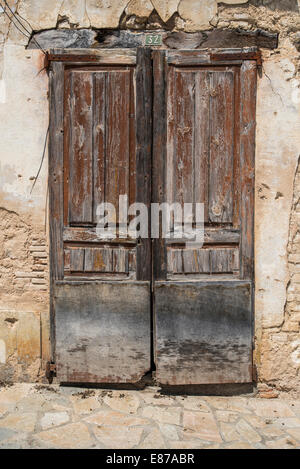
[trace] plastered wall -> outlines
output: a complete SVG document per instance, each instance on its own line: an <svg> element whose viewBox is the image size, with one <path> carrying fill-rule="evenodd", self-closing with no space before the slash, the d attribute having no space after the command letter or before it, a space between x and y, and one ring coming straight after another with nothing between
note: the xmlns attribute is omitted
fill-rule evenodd
<svg viewBox="0 0 300 469"><path fill-rule="evenodd" d="M263 50L263 69L258 81L256 157L255 259L256 265L255 326L255 356L260 394L264 397L275 397L279 394L300 395L300 184L300 91L299 71L300 25L299 6L297 0L255 0L251 1L235 0L219 2L215 0L83 0L79 1L69 0L17 0L8 2L11 8L18 11L31 25L34 30L90 28L125 28L133 31L163 29L191 32L215 29L265 30L279 33L279 47L273 51ZM1 125L0 148L0 381L36 381L44 379L44 366L49 357L49 315L47 217L47 151L37 182L35 178L41 163L48 125L48 75L43 69L43 54L36 50L25 50L30 38L23 36L8 19L0 6L0 119Z"/></svg>

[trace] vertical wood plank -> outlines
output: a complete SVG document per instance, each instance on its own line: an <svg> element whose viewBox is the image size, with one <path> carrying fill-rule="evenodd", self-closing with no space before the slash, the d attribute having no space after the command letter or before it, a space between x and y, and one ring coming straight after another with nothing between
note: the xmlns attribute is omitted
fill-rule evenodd
<svg viewBox="0 0 300 469"><path fill-rule="evenodd" d="M143 202L148 208L149 217L148 220L148 239L142 239L137 248L137 280L150 280L152 275L151 242L150 212L151 190L152 143L152 74L151 51L150 49L137 48L137 55L136 80L136 165L137 171L136 184L137 202Z"/></svg>
<svg viewBox="0 0 300 469"><path fill-rule="evenodd" d="M210 164L209 187L209 216L211 222L232 222L233 208L233 160L234 138L234 80L232 72L211 72L211 88L210 105L211 113L210 117L211 135Z"/></svg>
<svg viewBox="0 0 300 469"><path fill-rule="evenodd" d="M179 249L174 249L168 249L168 272L171 274L205 274L203 273L209 274L211 269L210 268L210 250L208 249L200 250L202 249L190 249L188 250L183 248Z"/></svg>
<svg viewBox="0 0 300 469"><path fill-rule="evenodd" d="M168 272L172 274L183 273L183 262L182 249L169 249L168 252Z"/></svg>
<svg viewBox="0 0 300 469"><path fill-rule="evenodd" d="M71 267L71 254L69 249L65 249L64 252L64 271L70 271Z"/></svg>
<svg viewBox="0 0 300 469"><path fill-rule="evenodd" d="M80 249L76 248L78 249L71 249L70 252L70 270L73 272L83 272L84 270L84 263L85 251L84 249Z"/></svg>
<svg viewBox="0 0 300 469"><path fill-rule="evenodd" d="M208 249L204 249L206 250L195 250L194 249L193 254L195 261L195 272L205 273L209 273L210 271L210 254Z"/></svg>
<svg viewBox="0 0 300 469"><path fill-rule="evenodd" d="M129 122L130 100L130 71L110 71L107 75L107 113L106 117L107 123L106 152L106 162L105 189L106 201L112 203L118 214L119 206L119 195L129 195Z"/></svg>
<svg viewBox="0 0 300 469"><path fill-rule="evenodd" d="M209 112L210 112L209 107L210 100L209 96L210 86L210 82L209 73L206 71L200 71L195 74L195 115L194 124L195 130L194 157L195 161L194 174L194 203L204 203L204 222L208 222L209 219L208 214L208 162L210 147L209 138L210 126L209 121L210 117Z"/></svg>
<svg viewBox="0 0 300 469"><path fill-rule="evenodd" d="M93 201L93 101L93 78L91 72L73 72L71 75L72 85L70 131L70 174L69 191L70 195L69 202L69 218L71 224L84 223L93 223L93 217L92 211Z"/></svg>
<svg viewBox="0 0 300 469"><path fill-rule="evenodd" d="M239 262L239 249L237 248L233 249L232 248L231 263L232 272L238 274L239 272L240 267Z"/></svg>
<svg viewBox="0 0 300 469"><path fill-rule="evenodd" d="M231 261L232 251L229 249L211 249L210 252L211 269L211 273L228 273L232 271L231 268Z"/></svg>
<svg viewBox="0 0 300 469"><path fill-rule="evenodd" d="M112 259L113 265L112 269L114 273L128 273L128 250L123 248L118 248L120 249L113 249Z"/></svg>
<svg viewBox="0 0 300 469"><path fill-rule="evenodd" d="M241 170L241 215L242 225L241 248L241 279L253 279L254 273L254 195L255 174L254 172L255 164L255 157L256 101L257 75L257 67L255 61L244 61L241 70L241 112L240 116L241 124L240 154Z"/></svg>
<svg viewBox="0 0 300 469"><path fill-rule="evenodd" d="M136 249L133 249L129 251L128 256L128 271L131 272L135 272L136 270Z"/></svg>
<svg viewBox="0 0 300 469"><path fill-rule="evenodd" d="M130 108L129 131L129 137L130 141L129 148L129 205L130 205L136 202L136 126L135 122L136 120L135 97L135 85L134 81L135 73L134 69L130 69Z"/></svg>
<svg viewBox="0 0 300 469"><path fill-rule="evenodd" d="M166 202L166 179L168 176L168 171L166 171L166 164L167 150L166 146L167 118L166 86L167 86L165 61L166 55L165 51L153 51L153 77L155 85L153 92L153 113L155 117L153 124L153 154L152 177L152 202L157 203L161 203ZM160 235L160 239L153 239L153 276L154 280L161 280L166 279L167 273L167 253L164 239Z"/></svg>
<svg viewBox="0 0 300 469"><path fill-rule="evenodd" d="M231 273L238 272L239 268L239 253L237 248L226 248L222 249L210 249L211 274L218 273Z"/></svg>
<svg viewBox="0 0 300 469"><path fill-rule="evenodd" d="M164 200L170 204L174 202L174 189L175 169L174 165L175 149L175 130L176 126L175 101L176 98L175 93L175 67L165 65L165 72L167 75L167 120L167 140L166 163L165 177L166 179L166 190L165 188L166 200ZM157 89L154 90L157 92Z"/></svg>
<svg viewBox="0 0 300 469"><path fill-rule="evenodd" d="M175 179L173 201L181 204L193 202L194 186L194 145L195 115L195 74L191 72L176 71L175 76L175 120L176 118L175 135L174 169Z"/></svg>
<svg viewBox="0 0 300 469"><path fill-rule="evenodd" d="M240 171L240 123L241 102L240 81L240 67L234 67L235 85L235 108L234 131L234 150L233 191L233 218L232 222L234 228L240 228L241 224L240 211L240 203L241 191L240 186L241 182Z"/></svg>
<svg viewBox="0 0 300 469"><path fill-rule="evenodd" d="M94 106L93 121L93 222L97 223L97 215L96 217L97 206L105 201L105 165L106 151L105 147L106 137L106 81L107 73L99 71L93 74L93 90L94 88L93 97Z"/></svg>
<svg viewBox="0 0 300 469"><path fill-rule="evenodd" d="M209 255L209 250L205 249L206 250L183 250L183 272L187 274L208 273L210 272Z"/></svg>
<svg viewBox="0 0 300 469"><path fill-rule="evenodd" d="M64 118L64 125L63 140L64 138L63 147L63 151L64 155L63 157L64 195L64 209L63 207L64 215L63 214L64 222L64 226L69 226L69 201L70 195L69 191L70 167L70 153L71 149L70 142L71 124L70 126L71 114L71 82L72 70L64 70Z"/></svg>
<svg viewBox="0 0 300 469"><path fill-rule="evenodd" d="M62 204L64 196L63 189L63 122L64 82L64 63L55 62L51 64L50 81L50 127L49 150L49 203L50 225L50 269L52 281L63 279L64 266L63 263L63 215Z"/></svg>
<svg viewBox="0 0 300 469"><path fill-rule="evenodd" d="M85 248L84 269L85 272L112 272L113 270L112 249L108 248Z"/></svg>
<svg viewBox="0 0 300 469"><path fill-rule="evenodd" d="M62 280L64 275L63 229L63 217L62 202L64 198L63 175L63 157L64 105L64 64L55 62L51 64L49 89L50 107L49 140L49 213L50 225L49 229L50 247L50 308L51 318L50 325L51 359L55 361L56 347L56 335L55 318L56 314L54 297L53 293L56 280Z"/></svg>

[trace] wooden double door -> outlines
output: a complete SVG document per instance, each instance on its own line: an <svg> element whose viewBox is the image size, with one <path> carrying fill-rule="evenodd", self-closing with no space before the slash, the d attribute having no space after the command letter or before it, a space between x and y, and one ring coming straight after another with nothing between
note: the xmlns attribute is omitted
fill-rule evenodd
<svg viewBox="0 0 300 469"><path fill-rule="evenodd" d="M255 112L257 53L250 49L242 50L188 51L154 50L141 48L91 51L69 50L51 51L50 92L50 154L49 165L50 197L52 344L58 379L63 383L134 383L155 368L157 382L168 385L242 383L252 382L253 276L253 225ZM200 246L187 245L185 239L163 238L161 231L158 238L151 239L151 207L153 203L204 204L204 245ZM132 237L119 213L120 196L128 196L128 204L143 203L148 209L147 236ZM97 207L105 201L115 206L115 235L100 239L97 233Z"/></svg>

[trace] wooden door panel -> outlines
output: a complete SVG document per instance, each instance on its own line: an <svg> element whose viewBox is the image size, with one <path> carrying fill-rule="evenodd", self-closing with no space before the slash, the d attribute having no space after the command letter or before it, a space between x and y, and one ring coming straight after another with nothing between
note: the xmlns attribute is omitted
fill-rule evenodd
<svg viewBox="0 0 300 469"><path fill-rule="evenodd" d="M130 100L134 98L130 93L130 72L126 72L118 73L112 72L107 76L106 95L107 103L106 128L107 134L106 138L107 146L106 166L105 189L105 200L115 206L117 211L119 210L119 195L130 195L130 179L129 175L130 167L129 153L130 145L130 123L135 116L130 116Z"/></svg>
<svg viewBox="0 0 300 469"><path fill-rule="evenodd" d="M93 143L94 147L93 166L93 222L95 223L97 219L96 214L97 206L105 201L105 187L106 173L105 169L106 149L106 116L107 112L106 103L106 87L107 73L104 71L93 74L93 88L94 94L97 98L94 103L93 122Z"/></svg>
<svg viewBox="0 0 300 469"><path fill-rule="evenodd" d="M218 72L215 71L210 73L210 113L208 117L210 124L210 147L209 170L209 221L212 222L232 223L233 211L233 186L234 142L234 73L222 71Z"/></svg>
<svg viewBox="0 0 300 469"><path fill-rule="evenodd" d="M162 133L154 136L154 171L153 192L155 202L204 203L205 238L203 249L210 248L210 267L207 266L207 254L201 255L205 266L198 263L199 268L197 272L190 253L182 254L186 259L191 258L190 267L185 274L198 274L200 280L203 274L216 275L220 273L231 273L234 279L237 275L250 279L249 270L245 271L245 263L253 262L243 254L245 249L253 253L253 203L254 169L253 159L254 135L249 133L255 126L255 83L251 77L252 89L244 84L245 70L253 77L257 76L255 62L241 62L240 66L223 65L220 60L218 68L205 57L205 65L200 56L197 64L197 53L176 51L175 57L173 52L159 53L154 54L155 67L161 68L162 55L167 55L160 78L162 87L166 81L166 91L161 100L153 98L156 106L155 115L160 114L165 115L165 124L158 130ZM176 258L180 254L165 247L172 243L184 251L186 239L176 239L163 241L163 245L156 242L154 254L154 272L160 272L156 279L171 278L173 273L178 274L178 261L174 260L175 272L171 271L172 257ZM244 102L252 105L251 123L247 129L247 157L249 164L245 168L243 138L241 130L243 124ZM155 172L162 154L162 140L165 146L165 164L161 168L162 176ZM245 192L245 171L248 173L249 192ZM234 263L230 260L230 248L235 252ZM158 193L155 188L158 185L165 188ZM242 214L242 207L247 204L246 210ZM163 131L167 137L163 141ZM252 98L244 94L251 93ZM247 235L241 237L247 230ZM166 110L163 114L163 106Z"/></svg>
<svg viewBox="0 0 300 469"><path fill-rule="evenodd" d="M174 248L168 247L168 272L170 276L181 274L233 274L237 276L239 273L239 252L238 248L232 248L196 249Z"/></svg>
<svg viewBox="0 0 300 469"><path fill-rule="evenodd" d="M102 202L112 203L115 207L118 214L119 206L119 195L127 195L132 198L131 192L135 193L135 158L134 135L132 128L135 118L133 88L133 70L105 70L89 71L80 69L67 71L65 81L66 101L64 129L65 165L65 204L69 207L65 215L65 224L70 226L96 225L96 207ZM131 170L131 180L128 174Z"/></svg>
<svg viewBox="0 0 300 469"><path fill-rule="evenodd" d="M50 78L51 83L50 162L50 223L51 253L52 337L55 344L52 358L56 361L58 379L62 382L137 382L151 367L150 305L151 241L147 239L133 239L126 232L126 222L119 226L118 212L120 195L127 195L129 203L136 202L150 204L151 128L151 81L150 51L119 50L115 51L89 51L80 56L76 51L60 51L53 54ZM111 237L111 232L104 238L97 235L97 206L103 202L114 204L115 214L110 221L115 223L117 231Z"/></svg>
<svg viewBox="0 0 300 469"><path fill-rule="evenodd" d="M96 230L97 217L96 213L98 205L103 202L110 203L115 207L115 216L109 220L116 225L117 232L114 237L119 243L120 248L125 244L129 236L120 238L118 234L119 226L119 195L127 195L129 200L134 200L136 192L136 170L135 101L134 90L135 70L131 67L102 67L93 67L67 68L65 72L64 143L64 219L63 238L66 232L68 244L78 241L82 243L89 242L88 233L94 232L93 249L79 249L77 254L75 247L71 250L71 265L67 264L64 269L65 275L71 276L75 273L88 274L97 273L97 277L102 273L128 274L129 270L121 265L128 263L128 252L121 249L116 250L110 247L111 242L108 235L105 249L100 247L96 249L101 240L97 237ZM73 262L76 257L80 263ZM64 245L68 252L68 245ZM80 260L84 256L83 264Z"/></svg>
<svg viewBox="0 0 300 469"><path fill-rule="evenodd" d="M70 80L70 92L67 100L69 107L69 121L65 121L65 127L69 125L69 141L65 140L65 148L69 150L69 159L68 163L69 173L65 172L65 177L69 179L68 184L69 189L68 204L68 217L70 225L83 224L91 224L93 221L93 213L92 209L93 203L93 75L89 72L70 72L68 79Z"/></svg>
<svg viewBox="0 0 300 469"><path fill-rule="evenodd" d="M175 80L174 99L173 103L174 109L174 114L168 118L175 120L172 126L173 136L173 143L174 147L173 152L173 180L171 186L173 189L173 193L169 195L168 200L181 203L188 202L193 202L194 195L193 172L193 158L191 158L194 146L194 137L193 133L194 125L194 101L193 97L194 91L194 74L181 72L182 73L175 73Z"/></svg>
<svg viewBox="0 0 300 469"><path fill-rule="evenodd" d="M181 238L160 239L154 243L154 312L155 334L154 341L156 376L159 382L170 385L231 383L252 382L252 368L253 218L256 79L256 62L242 59L232 51L229 60L226 54L219 53L211 54L204 51L158 51L153 53L156 84L154 98L154 115L162 116L154 131L153 178L153 202L204 203L204 243L202 247L187 245L185 235Z"/></svg>
<svg viewBox="0 0 300 469"><path fill-rule="evenodd" d="M235 70L228 71L211 69L200 70L171 67L168 71L168 120L167 129L168 135L167 172L167 199L170 203L174 202L185 203L205 203L205 221L213 223L233 223L233 183L234 159L235 104Z"/></svg>
<svg viewBox="0 0 300 469"><path fill-rule="evenodd" d="M199 71L193 75L195 75L194 95L194 125L194 152L194 177L194 188L194 197L193 202L200 202L204 203L204 222L209 222L208 212L209 206L208 202L209 198L209 186L208 181L210 158L209 146L210 144L210 121L209 117L210 109L210 97L209 93L210 85L210 77L208 71Z"/></svg>
<svg viewBox="0 0 300 469"><path fill-rule="evenodd" d="M65 275L70 275L75 273L84 275L86 273L101 273L120 274L133 275L136 269L135 250L127 247L113 247L115 248L107 247L100 248L98 247L89 248L67 247L64 252Z"/></svg>

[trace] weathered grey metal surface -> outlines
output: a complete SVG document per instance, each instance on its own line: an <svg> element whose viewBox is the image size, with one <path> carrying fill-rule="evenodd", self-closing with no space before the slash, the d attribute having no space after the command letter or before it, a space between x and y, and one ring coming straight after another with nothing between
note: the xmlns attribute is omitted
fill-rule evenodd
<svg viewBox="0 0 300 469"><path fill-rule="evenodd" d="M57 282L54 287L54 295L56 334L56 354L57 376L60 382L107 383L134 383L139 381L150 368L150 293L149 282Z"/></svg>
<svg viewBox="0 0 300 469"><path fill-rule="evenodd" d="M155 317L156 335L155 339L156 377L159 383L170 385L236 383L248 383L252 381L252 340L251 283L243 281L218 281L214 282L155 282Z"/></svg>

